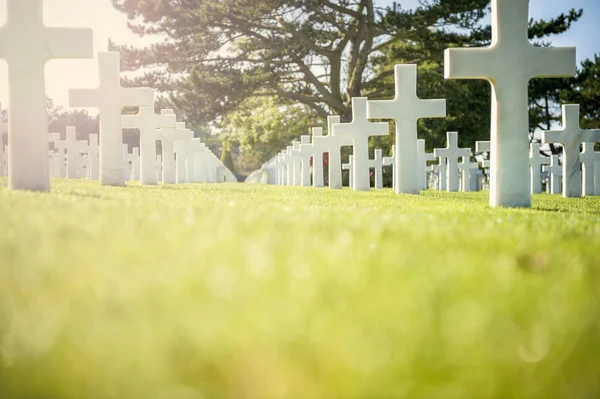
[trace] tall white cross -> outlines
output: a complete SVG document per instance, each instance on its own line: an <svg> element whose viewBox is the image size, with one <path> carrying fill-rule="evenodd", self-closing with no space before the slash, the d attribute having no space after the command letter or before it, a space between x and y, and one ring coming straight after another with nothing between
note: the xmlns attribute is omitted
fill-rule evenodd
<svg viewBox="0 0 600 399"><path fill-rule="evenodd" d="M324 186L323 156L323 153L327 150L321 146L315 145L315 137L323 137L323 129L319 127L312 127L312 134L313 138L312 142L313 150L313 188L320 188ZM321 143L325 143L322 140Z"/></svg>
<svg viewBox="0 0 600 399"><path fill-rule="evenodd" d="M140 150L141 163L140 178L141 184L148 185L156 185L158 181L155 166L157 152L156 151L156 142L158 139L157 129L164 128L169 128L174 129L176 125L176 116L172 110L162 110L160 114L155 114L154 105L148 106L139 106L139 112L135 115L122 115L122 129L138 129L140 133Z"/></svg>
<svg viewBox="0 0 600 399"><path fill-rule="evenodd" d="M531 197L528 178L529 127L528 118L528 82L533 78L574 76L576 72L576 48L545 48L533 46L528 40L529 12L529 0L492 0L492 42L490 48L457 48L447 49L445 53L445 79L486 79L492 84L491 153L491 172L490 203L491 207L531 207Z"/></svg>
<svg viewBox="0 0 600 399"><path fill-rule="evenodd" d="M88 160L88 178L91 180L99 180L99 147L98 134L89 134L89 144L87 148Z"/></svg>
<svg viewBox="0 0 600 399"><path fill-rule="evenodd" d="M391 119L395 121L396 129L396 153L394 169L394 185L397 193L418 194L419 190L417 145L417 123L420 118L442 118L446 116L446 100L441 99L429 100L422 100L417 95L417 65L412 64L408 65L395 65L395 98L391 100L368 101L368 117L372 119Z"/></svg>
<svg viewBox="0 0 600 399"><path fill-rule="evenodd" d="M123 168L123 155L122 151L123 139L121 124L122 109L126 107L151 106L154 102L154 90L149 88L122 88L120 81L120 54L116 52L98 53L100 85L97 89L70 89L70 107L94 107L99 109L100 113L100 179L103 185L124 186Z"/></svg>
<svg viewBox="0 0 600 399"><path fill-rule="evenodd" d="M341 148L344 146L352 146L352 140L348 137L334 137L332 134L332 126L335 124L340 123L340 116L328 116L327 120L328 130L327 136L313 137L313 144L315 147L315 151L326 150L322 152L328 152L328 167L329 189L342 189L342 180L341 169L342 165L341 156Z"/></svg>
<svg viewBox="0 0 600 399"><path fill-rule="evenodd" d="M427 163L430 161L434 161L437 157L432 153L426 153L426 141L423 139L418 139L417 142L418 168L418 181L420 190L427 190L428 186L427 181L427 170L428 172Z"/></svg>
<svg viewBox="0 0 600 399"><path fill-rule="evenodd" d="M348 184L351 189L354 189L354 181L353 177L354 169L353 164L354 166L354 156L349 154L349 158L348 163L344 164L342 164L342 170L348 170L349 176Z"/></svg>
<svg viewBox="0 0 600 399"><path fill-rule="evenodd" d="M582 193L582 181L580 157L580 144L585 143L600 142L600 130L588 130L580 128L579 118L580 106L571 104L562 106L563 119L562 124L562 129L555 131L546 131L542 132L542 142L547 143L559 143L563 145L563 197L581 197Z"/></svg>
<svg viewBox="0 0 600 399"><path fill-rule="evenodd" d="M600 187L595 187L595 175L600 175L600 170L595 168L595 163L600 161L600 152L594 151L595 143L588 143L584 142L582 145L582 151L580 155L580 161L582 165L583 179L583 189L582 191L584 196L593 196L597 195L597 192Z"/></svg>
<svg viewBox="0 0 600 399"><path fill-rule="evenodd" d="M47 28L43 22L43 0L7 0L7 22L0 30L0 58L6 60L9 70L9 97L10 101L9 114L9 188L20 190L48 191L50 187L49 175L47 105L44 71L46 62L52 59L63 58L93 58L93 38L91 29Z"/></svg>
<svg viewBox="0 0 600 399"><path fill-rule="evenodd" d="M311 180L310 163L313 158L314 149L311 143L311 136L307 135L303 135L301 138L300 148L301 170L301 186L307 187L311 185Z"/></svg>
<svg viewBox="0 0 600 399"><path fill-rule="evenodd" d="M375 149L374 154L374 158L370 160L370 167L374 169L374 181L376 189L383 189L383 172L384 160L383 153L382 149Z"/></svg>
<svg viewBox="0 0 600 399"><path fill-rule="evenodd" d="M542 166L543 171L549 174L548 184L550 185L550 194L561 194L561 178L563 175L563 169L559 162L559 155L552 155L551 158L551 162L549 166Z"/></svg>
<svg viewBox="0 0 600 399"><path fill-rule="evenodd" d="M461 158L470 158L472 152L470 148L458 148L458 132L447 132L447 147L443 149L434 149L434 156L441 158L439 159L445 158L447 163L446 178L447 178L446 187L448 192L455 192L459 191L458 164L458 160Z"/></svg>
<svg viewBox="0 0 600 399"><path fill-rule="evenodd" d="M158 137L162 142L162 170L163 176L162 180L164 184L175 184L177 180L176 177L175 150L174 146L177 141L182 140L189 140L195 137L191 130L185 128L185 123L181 122L182 123L176 123L176 127L162 128L157 130Z"/></svg>
<svg viewBox="0 0 600 399"><path fill-rule="evenodd" d="M530 175L531 181L530 185L531 189L531 194L538 194L542 192L541 169L543 165L550 165L550 158L545 156L541 155L539 143L532 143L530 153Z"/></svg>
<svg viewBox="0 0 600 399"><path fill-rule="evenodd" d="M388 135L389 129L388 123L378 122L370 122L367 118L367 98L361 97L356 98L352 98L352 106L353 118L351 123L338 123L332 125L332 135L335 137L348 137L352 139L353 145L353 182L352 186L355 191L370 191L369 147L369 138L372 136L384 136Z"/></svg>

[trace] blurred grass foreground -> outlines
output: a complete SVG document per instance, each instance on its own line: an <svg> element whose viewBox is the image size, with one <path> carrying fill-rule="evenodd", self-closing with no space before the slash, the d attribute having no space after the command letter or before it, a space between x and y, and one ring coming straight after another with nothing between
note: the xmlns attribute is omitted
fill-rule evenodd
<svg viewBox="0 0 600 399"><path fill-rule="evenodd" d="M367 193L243 185L216 185L107 188L91 182L55 181L51 194L8 192L5 179L0 182L0 398L539 398L600 398L600 198L567 199L546 195L535 196L532 210L489 209L485 193L457 194L426 192L419 197L395 195L388 190Z"/></svg>

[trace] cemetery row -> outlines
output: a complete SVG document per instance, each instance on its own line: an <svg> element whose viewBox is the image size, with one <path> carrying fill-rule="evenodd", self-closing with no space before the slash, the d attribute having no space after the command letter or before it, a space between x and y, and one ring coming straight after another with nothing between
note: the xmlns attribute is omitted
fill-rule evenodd
<svg viewBox="0 0 600 399"><path fill-rule="evenodd" d="M536 47L528 41L528 0L492 0L492 45L486 48L452 48L445 51L445 79L486 79L492 84L492 116L489 146L490 206L531 207L531 192L539 192L541 165L557 168L558 160L540 159L537 148L530 147L528 131L528 83L532 78L569 77L576 73L576 48ZM56 161L49 158L44 71L45 62L55 58L91 58L93 53L91 29L48 28L42 24L42 0L7 0L7 24L0 31L0 58L6 59L9 69L9 120L8 173L10 189L49 190L50 167L55 163L54 172L60 175L63 161L61 154ZM370 160L368 154L368 137L388 134L388 124L371 119L395 121L394 186L396 193L416 194L426 185L424 152L417 139L417 121L422 118L442 118L446 116L446 101L442 99L422 100L416 95L417 65L396 65L395 70L395 98L391 100L369 101L364 98L353 98L353 122L343 124L333 118L327 136L314 135L313 140L299 143L266 164L264 168L271 182L306 184L309 180L305 169L295 173L298 158L306 158L299 165L309 164L306 147L313 146L316 168L323 153L328 151L331 165L329 185L335 188L340 185L339 147L349 145L353 146L352 183L355 190L368 190L370 164L384 160ZM197 180L194 157L200 145L185 130L174 126L169 111L157 116L154 112L154 90L147 88L123 88L120 84L119 53L104 53L99 56L101 86L95 90L71 90L70 105L74 107L94 107L100 109L99 154L99 179L106 185L123 185L127 175L136 173L135 153L123 150L122 128L139 128L141 137L140 153L140 178L143 183L153 183L157 175L156 156L151 143L157 140L163 141L162 168L163 178L168 182L173 180L173 167L186 164L186 180ZM563 127L561 131L543 132L543 143L558 143L563 145L562 168L563 196L576 197L597 192L593 186L595 155L592 145L600 140L600 130L584 130L579 127L579 106L567 105L563 107ZM462 179L464 190L474 169L468 150L457 148L455 135L450 134L447 148L437 150L433 155L442 160L436 171L439 182L450 190L457 190ZM140 107L140 113L132 118L121 117L123 107ZM548 169L557 192L559 173ZM89 161L86 173L93 177L93 161L88 153ZM83 167L66 165L76 174L81 174ZM313 179L319 186L321 178L317 169ZM21 37L28 37L27 49L23 45ZM580 166L583 158L585 187ZM580 144L585 144L586 152L580 153Z"/></svg>
<svg viewBox="0 0 600 399"><path fill-rule="evenodd" d="M384 157L382 149L374 149L374 158L369 157L368 137L387 134L388 124L368 122L367 111L373 103L364 98L354 98L352 105L354 118L351 123L343 124L338 116L328 116L327 135L323 135L323 127L312 127L310 135L304 135L263 165L261 169L249 176L246 182L278 185L324 187L327 179L327 186L332 189L342 189L342 171L348 171L350 187L356 191L368 191L371 187L371 176L374 176L374 188L383 189L384 166L389 166L394 174L393 185L396 192L401 193L398 187L397 167L411 168L409 173L417 177L417 190L433 189L454 192L480 191L489 185L491 144L488 140L475 142L475 153L469 148L458 148L458 132L447 132L447 147L434 149L432 153L427 153L425 140L419 139L416 143L415 159L408 163L398 162L395 144L389 157ZM595 196L600 195L600 152L594 151L594 137L585 142L585 135L592 131L579 130L584 134L580 152L579 142L563 143L563 155L545 155L539 143L530 143L528 179L530 194L540 194L544 188L551 194L562 194L566 197ZM570 119L578 117L579 105L563 105L564 123L568 127ZM562 132L543 132L543 143L561 143L561 138L569 135ZM348 163L342 164L341 147L353 148ZM327 162L324 163L324 153L328 154ZM325 175L324 164L328 170Z"/></svg>
<svg viewBox="0 0 600 399"><path fill-rule="evenodd" d="M43 0L7 0L7 24L0 29L0 57L8 62L9 74L8 147L0 146L0 175L8 175L10 189L47 191L50 187L50 177L83 178L98 179L105 185L122 186L127 180L139 180L144 184L168 183L237 181L235 177L211 151L182 123L178 123L172 110L162 110L161 114L155 114L155 90L148 88L123 88L120 82L120 53L112 52L98 54L100 86L92 90L71 90L69 94L70 106L97 108L100 112L100 132L78 132L89 136L89 141L77 141L77 133L73 127L67 127L65 140L61 140L59 134L48 132L44 72L44 64L52 58L91 58L93 54L92 31L88 29L47 28L42 23ZM122 129L138 129L140 133L140 148L128 148L123 142ZM140 107L137 115L122 115L123 107ZM157 155L157 142L161 142L162 154ZM22 37L28 37L28 46L23 46Z"/></svg>

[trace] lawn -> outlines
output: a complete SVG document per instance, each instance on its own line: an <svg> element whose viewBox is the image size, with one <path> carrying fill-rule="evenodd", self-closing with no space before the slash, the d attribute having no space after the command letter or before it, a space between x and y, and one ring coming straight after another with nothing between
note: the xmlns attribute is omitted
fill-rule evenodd
<svg viewBox="0 0 600 399"><path fill-rule="evenodd" d="M600 198L568 199L546 195L534 196L532 210L489 209L486 193L452 194L427 191L420 196L399 196L388 190L359 193L321 189L256 186L238 184L108 188L86 181L54 181L52 194L6 191L7 180L0 180L0 398L393 398L594 398L600 396Z"/></svg>

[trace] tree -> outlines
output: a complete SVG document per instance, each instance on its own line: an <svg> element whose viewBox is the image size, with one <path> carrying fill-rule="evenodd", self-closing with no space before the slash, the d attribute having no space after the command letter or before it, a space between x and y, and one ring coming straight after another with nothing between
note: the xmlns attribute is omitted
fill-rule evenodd
<svg viewBox="0 0 600 399"><path fill-rule="evenodd" d="M562 89L560 93L560 98L563 102L568 103L580 104L581 110L581 126L585 128L600 128L600 54L595 54L593 60L587 59L583 61L576 77L570 80L567 87Z"/></svg>

